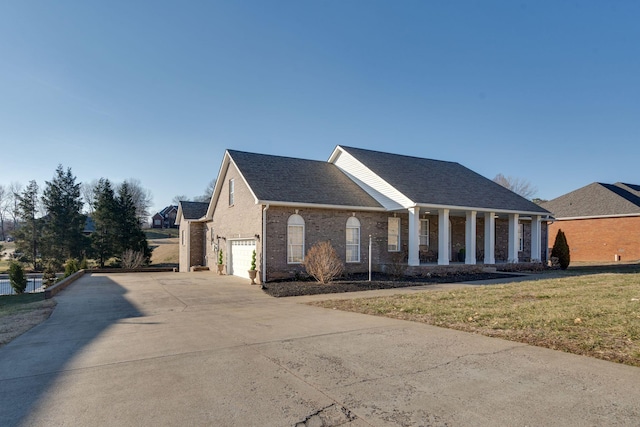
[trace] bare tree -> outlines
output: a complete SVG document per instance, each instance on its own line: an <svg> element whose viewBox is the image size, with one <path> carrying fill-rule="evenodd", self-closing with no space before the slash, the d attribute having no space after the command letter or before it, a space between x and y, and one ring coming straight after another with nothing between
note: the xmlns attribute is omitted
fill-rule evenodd
<svg viewBox="0 0 640 427"><path fill-rule="evenodd" d="M4 241L6 239L5 230L5 218L8 206L7 205L8 201L9 201L7 189L2 185L0 185L0 241Z"/></svg>
<svg viewBox="0 0 640 427"><path fill-rule="evenodd" d="M316 244L309 249L303 263L308 274L322 284L328 283L343 273L344 269L344 265L329 241L324 241Z"/></svg>
<svg viewBox="0 0 640 427"><path fill-rule="evenodd" d="M498 173L493 180L493 181L508 189L521 196L527 199L530 199L537 193L538 189L525 179L514 177L509 176L505 177L502 173Z"/></svg>
<svg viewBox="0 0 640 427"><path fill-rule="evenodd" d="M97 195L96 194L96 189L98 185L98 180L95 179L89 182L83 182L81 185L80 190L82 198L86 207L86 213L90 216L92 216L94 212Z"/></svg>
<svg viewBox="0 0 640 427"><path fill-rule="evenodd" d="M19 198L22 192L23 188L22 184L18 182L11 182L9 186L8 195L9 199L8 204L8 212L11 217L13 221L13 227L14 231L17 228L19 215L18 210Z"/></svg>
<svg viewBox="0 0 640 427"><path fill-rule="evenodd" d="M153 199L151 191L143 187L140 180L133 178L128 178L125 182L131 195L136 211L136 215L140 223L147 222L150 215L149 209L153 203Z"/></svg>
<svg viewBox="0 0 640 427"><path fill-rule="evenodd" d="M180 201L189 201L189 198L185 195L176 195L172 200L172 204L174 205L178 205Z"/></svg>

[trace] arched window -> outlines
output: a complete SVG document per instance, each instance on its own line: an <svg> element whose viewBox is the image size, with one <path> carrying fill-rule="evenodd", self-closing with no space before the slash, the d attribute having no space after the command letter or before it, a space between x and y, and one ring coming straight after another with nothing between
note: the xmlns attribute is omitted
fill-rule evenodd
<svg viewBox="0 0 640 427"><path fill-rule="evenodd" d="M360 262L360 221L355 217L351 217L347 220L346 227L346 262Z"/></svg>
<svg viewBox="0 0 640 427"><path fill-rule="evenodd" d="M293 214L288 219L287 242L287 262L290 264L298 264L304 262L304 247L305 225L304 219L299 214Z"/></svg>

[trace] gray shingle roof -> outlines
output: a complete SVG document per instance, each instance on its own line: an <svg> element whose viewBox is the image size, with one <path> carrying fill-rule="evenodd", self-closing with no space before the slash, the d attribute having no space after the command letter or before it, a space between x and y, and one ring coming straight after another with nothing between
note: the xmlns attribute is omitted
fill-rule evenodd
<svg viewBox="0 0 640 427"><path fill-rule="evenodd" d="M545 209L492 181L457 163L387 153L357 148L340 146L346 151L395 188L416 203L502 210L548 213Z"/></svg>
<svg viewBox="0 0 640 427"><path fill-rule="evenodd" d="M240 171L258 199L264 201L317 204L343 206L377 208L381 208L380 204L350 179L339 169L334 165L327 162L252 153L233 150L228 150L229 155Z"/></svg>
<svg viewBox="0 0 640 427"><path fill-rule="evenodd" d="M185 219L199 219L205 216L207 212L208 207L208 203L200 202L180 201L180 207L181 205L183 215Z"/></svg>
<svg viewBox="0 0 640 427"><path fill-rule="evenodd" d="M640 186L636 185L619 183L609 184L595 182L586 186L542 204L545 208L553 213L556 218L590 217L640 214Z"/></svg>

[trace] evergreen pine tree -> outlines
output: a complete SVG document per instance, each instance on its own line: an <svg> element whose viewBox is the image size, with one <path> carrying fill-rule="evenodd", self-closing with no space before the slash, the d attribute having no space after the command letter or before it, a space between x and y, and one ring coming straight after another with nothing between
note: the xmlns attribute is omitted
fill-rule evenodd
<svg viewBox="0 0 640 427"><path fill-rule="evenodd" d="M100 179L96 187L95 194L95 203L93 217L96 229L95 233L91 236L92 246L98 259L100 267L104 267L106 261L110 258L115 255L118 247L119 226L118 221L118 206L112 186L108 179Z"/></svg>
<svg viewBox="0 0 640 427"><path fill-rule="evenodd" d="M37 259L39 247L39 243L41 239L41 219L36 217L38 206L39 188L36 182L32 180L22 193L17 196L17 217L20 221L20 228L13 233L16 240L16 252L20 253L24 253L27 260L32 263L34 270L37 270Z"/></svg>
<svg viewBox="0 0 640 427"><path fill-rule="evenodd" d="M43 193L42 201L46 212L46 219L43 225L42 254L45 258L61 262L70 258L80 258L87 247L87 241L83 233L86 218L82 213L83 204L80 192L80 185L68 167L66 172L60 164L52 181L46 183L46 187Z"/></svg>
<svg viewBox="0 0 640 427"><path fill-rule="evenodd" d="M146 262L150 260L151 252L145 235L141 228L134 201L127 182L124 182L119 188L117 200L117 220L119 229L117 235L118 242L117 247L117 254L121 256L127 249L143 253Z"/></svg>
<svg viewBox="0 0 640 427"><path fill-rule="evenodd" d="M559 262L561 270L566 270L570 263L570 251L564 232L560 229L559 229L555 239L551 254L551 257L557 257Z"/></svg>

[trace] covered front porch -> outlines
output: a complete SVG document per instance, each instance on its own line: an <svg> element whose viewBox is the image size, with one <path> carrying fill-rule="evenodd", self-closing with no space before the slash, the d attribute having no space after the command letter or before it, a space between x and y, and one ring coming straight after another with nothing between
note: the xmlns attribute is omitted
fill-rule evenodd
<svg viewBox="0 0 640 427"><path fill-rule="evenodd" d="M408 209L407 256L408 266L461 264L468 265L482 264L491 265L498 263L538 262L546 260L546 222L548 218L537 213L498 211L481 211L470 209L424 206L415 206Z"/></svg>

